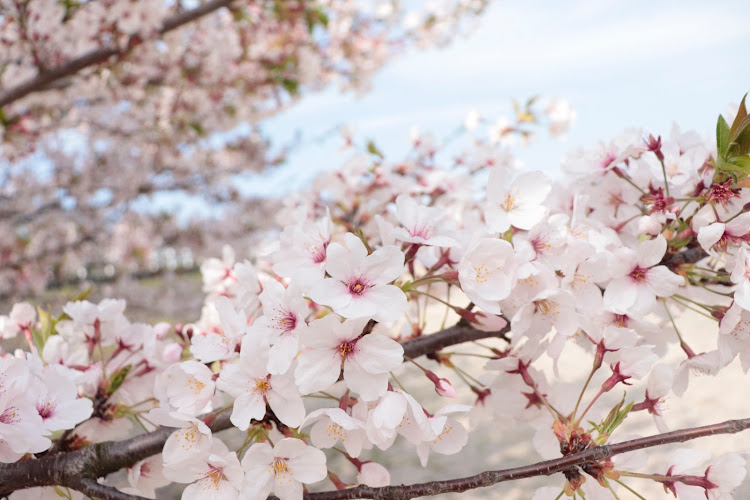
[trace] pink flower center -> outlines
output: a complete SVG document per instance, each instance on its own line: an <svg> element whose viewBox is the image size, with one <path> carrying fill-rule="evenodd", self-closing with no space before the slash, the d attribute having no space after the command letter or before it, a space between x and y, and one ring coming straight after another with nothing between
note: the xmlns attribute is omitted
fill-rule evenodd
<svg viewBox="0 0 750 500"><path fill-rule="evenodd" d="M355 348L356 341L345 341L340 343L338 347L339 354L342 360L343 361L353 353Z"/></svg>
<svg viewBox="0 0 750 500"><path fill-rule="evenodd" d="M54 413L56 406L49 402L43 403L39 402L41 403L37 403L36 409L43 420L45 420L52 417Z"/></svg>
<svg viewBox="0 0 750 500"><path fill-rule="evenodd" d="M633 281L638 283L642 283L646 281L649 268L643 268L638 266L633 269L629 275Z"/></svg>
<svg viewBox="0 0 750 500"><path fill-rule="evenodd" d="M308 252L314 264L319 264L325 262L327 253L327 247L329 242L325 241L315 245L308 246Z"/></svg>
<svg viewBox="0 0 750 500"><path fill-rule="evenodd" d="M279 314L275 317L274 321L277 328L285 332L291 331L296 327L297 319L296 315L292 312L284 310L279 310Z"/></svg>
<svg viewBox="0 0 750 500"><path fill-rule="evenodd" d="M618 326L621 327L627 328L629 324L629 318L627 315L615 314L613 318L613 324Z"/></svg>
<svg viewBox="0 0 750 500"><path fill-rule="evenodd" d="M361 277L358 277L348 282L348 287L350 294L355 295L362 295L365 291L373 286L368 281Z"/></svg>
<svg viewBox="0 0 750 500"><path fill-rule="evenodd" d="M409 231L412 237L420 237L426 240L430 238L434 231L434 226L427 224L425 224L420 226L418 225L413 228Z"/></svg>
<svg viewBox="0 0 750 500"><path fill-rule="evenodd" d="M5 409L0 415L0 423L11 425L19 422L21 420L18 416L16 407L10 406Z"/></svg>
<svg viewBox="0 0 750 500"><path fill-rule="evenodd" d="M616 158L615 154L612 152L607 152L602 156L600 161L600 165L602 169L606 170L612 165Z"/></svg>
<svg viewBox="0 0 750 500"><path fill-rule="evenodd" d="M543 254L551 249L551 245L544 237L540 237L532 240L531 242L534 249L537 254Z"/></svg>

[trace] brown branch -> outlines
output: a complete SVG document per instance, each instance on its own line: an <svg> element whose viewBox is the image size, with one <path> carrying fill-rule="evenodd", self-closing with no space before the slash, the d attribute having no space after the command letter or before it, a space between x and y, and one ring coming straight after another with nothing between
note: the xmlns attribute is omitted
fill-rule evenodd
<svg viewBox="0 0 750 500"><path fill-rule="evenodd" d="M711 425L693 428L689 428L627 441L611 445L598 446L560 458L509 469L483 472L473 476L455 479L407 485L390 486L377 488L365 486L359 486L347 489L305 494L304 500L342 500L368 498L375 500L401 500L452 492L461 492L476 488L490 486L498 483L530 477L555 474L589 462L594 462L622 453L719 434L732 434L750 428L750 418L739 420L733 420Z"/></svg>
<svg viewBox="0 0 750 500"><path fill-rule="evenodd" d="M115 56L123 54L138 42L138 34L131 36L125 48L115 47L104 47L97 49L71 60L41 72L34 77L5 92L0 93L0 108L22 98L31 93L45 90L56 81L75 74L88 67L100 64ZM198 19L232 3L235 0L212 0L193 9L176 14L164 20L162 26L158 32L160 36Z"/></svg>
<svg viewBox="0 0 750 500"><path fill-rule="evenodd" d="M90 478L81 478L73 484L70 485L70 487L92 498L104 500L149 500L145 497L124 493L113 487L100 484L94 479Z"/></svg>
<svg viewBox="0 0 750 500"><path fill-rule="evenodd" d="M697 244L697 240L695 240L695 246L692 246L678 253L668 253L662 261L661 264L667 266L670 270L674 271L682 265L685 264L693 264L708 256L707 252L702 247Z"/></svg>
<svg viewBox="0 0 750 500"><path fill-rule="evenodd" d="M404 351L404 355L410 358L415 358L427 354L434 353L446 347L458 344L489 338L500 338L507 340L506 334L511 330L509 325L499 331L493 332L489 332L478 330L470 326L460 323L436 333L420 336L403 343Z"/></svg>

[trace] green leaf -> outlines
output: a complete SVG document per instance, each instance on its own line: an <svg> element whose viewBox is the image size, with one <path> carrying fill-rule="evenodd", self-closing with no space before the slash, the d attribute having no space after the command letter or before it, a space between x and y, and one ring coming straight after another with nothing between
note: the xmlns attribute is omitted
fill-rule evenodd
<svg viewBox="0 0 750 500"><path fill-rule="evenodd" d="M748 115L745 103L747 95L746 93L741 102L734 120L730 130L730 142L731 142L742 133L743 128L744 130L743 124Z"/></svg>
<svg viewBox="0 0 750 500"><path fill-rule="evenodd" d="M116 392L123 383L128 375L132 368L132 365L126 365L114 374L109 380L106 391L107 395L110 396Z"/></svg>
<svg viewBox="0 0 750 500"><path fill-rule="evenodd" d="M192 121L194 122L189 123L189 127L191 128L201 137L206 135L206 131L202 124L196 121Z"/></svg>
<svg viewBox="0 0 750 500"><path fill-rule="evenodd" d="M40 320L39 337L39 341L37 342L37 346L41 351L49 338L55 333L55 327L57 320L52 317L51 313L37 306L37 312Z"/></svg>
<svg viewBox="0 0 750 500"><path fill-rule="evenodd" d="M289 94L294 95L298 93L299 89L299 82L292 79L285 78L280 82L283 87Z"/></svg>
<svg viewBox="0 0 750 500"><path fill-rule="evenodd" d="M383 159L384 157L383 153L380 151L372 140L369 140L367 144L367 151L371 154Z"/></svg>
<svg viewBox="0 0 750 500"><path fill-rule="evenodd" d="M731 176L736 182L744 179L750 175L750 164L748 164L748 156L742 157L734 157L727 159L719 158L715 165L717 171Z"/></svg>
<svg viewBox="0 0 750 500"><path fill-rule="evenodd" d="M729 143L729 139L730 129L724 117L720 115L717 122L716 137L717 135L717 150L719 158L721 159L725 157Z"/></svg>

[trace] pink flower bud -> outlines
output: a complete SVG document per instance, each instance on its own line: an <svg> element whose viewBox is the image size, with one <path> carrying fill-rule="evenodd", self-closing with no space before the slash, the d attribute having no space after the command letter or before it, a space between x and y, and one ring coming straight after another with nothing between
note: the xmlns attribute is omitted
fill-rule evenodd
<svg viewBox="0 0 750 500"><path fill-rule="evenodd" d="M445 397L451 398L455 398L457 394L451 383L446 379L437 377L437 375L430 371L425 371L427 377L432 381L435 386L435 390L438 395Z"/></svg>
<svg viewBox="0 0 750 500"><path fill-rule="evenodd" d="M369 461L363 463L359 468L357 476L357 480L360 484L364 484L371 487L382 487L390 485L390 475L387 469L383 466L374 462Z"/></svg>
<svg viewBox="0 0 750 500"><path fill-rule="evenodd" d="M163 357L165 362L171 363L175 363L179 361L181 357L183 350L182 346L177 343L170 343L164 346L163 353Z"/></svg>
<svg viewBox="0 0 750 500"><path fill-rule="evenodd" d="M154 327L154 331L158 339L163 339L168 334L171 329L171 325L166 322L158 322Z"/></svg>

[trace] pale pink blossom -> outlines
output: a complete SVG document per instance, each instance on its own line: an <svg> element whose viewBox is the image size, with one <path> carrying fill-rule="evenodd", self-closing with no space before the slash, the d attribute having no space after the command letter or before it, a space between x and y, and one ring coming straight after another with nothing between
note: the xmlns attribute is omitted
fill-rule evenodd
<svg viewBox="0 0 750 500"><path fill-rule="evenodd" d="M332 226L330 215L327 215L316 222L307 222L293 226L287 226L281 234L280 239L280 249L272 256L274 263L273 270L281 276L290 278L307 292L310 286L324 277L327 258L327 249L331 240Z"/></svg>
<svg viewBox="0 0 750 500"><path fill-rule="evenodd" d="M166 466L163 470L164 476L173 481L181 483L191 483L182 493L182 500L234 500L239 498L239 492L243 479L243 471L235 452L229 451L227 447L221 440L216 439L211 442L211 448L207 452L193 455L175 466Z"/></svg>
<svg viewBox="0 0 750 500"><path fill-rule="evenodd" d="M309 434L312 444L319 448L331 448L341 442L348 454L353 457L358 457L363 449L368 449L372 446L368 440L365 429L365 422L358 419L339 408L323 408L311 412L305 419L300 428L313 424Z"/></svg>
<svg viewBox="0 0 750 500"><path fill-rule="evenodd" d="M361 464L358 469L357 478L358 483L373 487L380 487L389 486L391 481L389 471L382 465L372 461L368 461Z"/></svg>
<svg viewBox="0 0 750 500"><path fill-rule="evenodd" d="M240 499L245 500L265 500L271 492L282 500L301 500L303 495L303 484L311 484L323 480L327 474L325 454L316 448L306 445L302 440L291 438L284 438L273 447L266 443L256 443L250 447L242 460L242 468L245 472L245 478L242 484Z"/></svg>
<svg viewBox="0 0 750 500"><path fill-rule="evenodd" d="M542 204L551 190L551 185L544 174L537 171L521 173L511 182L506 171L495 168L491 170L487 190L487 200L485 208L485 217L490 231L502 233L506 231L512 226L522 229L528 230L541 221L547 212L547 208Z"/></svg>
<svg viewBox="0 0 750 500"><path fill-rule="evenodd" d="M743 213L726 223L720 222L716 222L700 228L698 232L697 238L702 248L708 252L714 250L715 247L725 252L732 247L738 246L743 243L750 243L750 213Z"/></svg>
<svg viewBox="0 0 750 500"><path fill-rule="evenodd" d="M204 411L214 394L215 386L211 370L205 365L196 361L185 361L171 366L157 377L153 393L162 404L190 415L196 415Z"/></svg>
<svg viewBox="0 0 750 500"><path fill-rule="evenodd" d="M445 210L438 207L432 207L421 205L410 196L402 194L396 198L396 216L402 227L395 228L394 235L398 240L410 243L443 247L455 247L460 245L456 239L455 222L447 218Z"/></svg>
<svg viewBox="0 0 750 500"><path fill-rule="evenodd" d="M291 427L296 427L300 425L305 416L305 408L291 372L279 375L271 375L268 370L269 346L266 338L247 336L243 341L238 364L226 364L217 381L217 388L235 397L231 420L234 425L242 430L247 430L251 420L262 420L269 406L282 423Z"/></svg>
<svg viewBox="0 0 750 500"><path fill-rule="evenodd" d="M685 282L683 278L669 270L665 265L659 265L667 249L667 241L660 234L657 238L640 243L635 252L625 247L616 252L611 268L613 279L607 286L604 293L604 305L606 309L619 313L624 313L630 310L639 311L646 311L652 307L656 297L668 297L676 293Z"/></svg>
<svg viewBox="0 0 750 500"><path fill-rule="evenodd" d="M292 361L298 352L299 344L299 337L307 327L306 318L310 310L299 288L293 283L286 289L281 283L269 280L260 296L264 315L257 319L252 326L253 335L267 335L271 344L268 359L268 369L270 373L275 374L285 373L291 365Z"/></svg>
<svg viewBox="0 0 750 500"><path fill-rule="evenodd" d="M330 306L336 313L347 318L371 318L379 322L393 321L401 317L407 308L406 296L398 287L390 284L402 275L404 263L404 254L396 246L383 246L369 255L366 247L358 237L348 232L345 236L346 247L338 243L330 243L327 252L328 257L325 268L331 277L315 282L310 291L310 297L317 303Z"/></svg>
<svg viewBox="0 0 750 500"><path fill-rule="evenodd" d="M0 339L5 338L14 338L17 334L25 329L32 327L36 324L36 311L32 305L26 302L22 302L13 305L9 316L0 316Z"/></svg>
<svg viewBox="0 0 750 500"><path fill-rule="evenodd" d="M750 311L750 252L743 246L737 253L735 263L732 271L731 278L732 282L738 285L734 292L733 298L736 304L746 310Z"/></svg>
<svg viewBox="0 0 750 500"><path fill-rule="evenodd" d="M344 380L349 388L357 393L366 401L376 400L386 392L388 383L388 373L400 365L403 359L403 347L395 341L378 332L378 326L369 333L362 335L368 320L364 318L341 322L332 314L321 319L313 321L300 339L308 349L302 353L295 371L295 379L303 395L327 389L337 381L342 371Z"/></svg>
<svg viewBox="0 0 750 500"><path fill-rule="evenodd" d="M515 273L516 269L515 253L511 245L506 241L495 239L484 238L476 241L469 247L458 265L458 277L462 289L471 300L488 313L497 315L501 313L500 301L508 297L516 281Z"/></svg>

